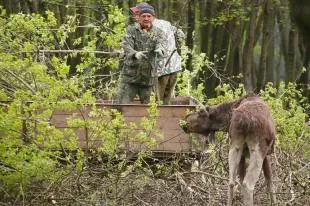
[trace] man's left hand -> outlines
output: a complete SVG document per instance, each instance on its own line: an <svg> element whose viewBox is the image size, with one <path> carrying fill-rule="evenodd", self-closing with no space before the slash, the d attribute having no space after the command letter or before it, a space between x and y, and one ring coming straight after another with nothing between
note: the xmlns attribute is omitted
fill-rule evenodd
<svg viewBox="0 0 310 206"><path fill-rule="evenodd" d="M163 57L165 54L165 52L161 49L155 49L154 52L159 55Z"/></svg>

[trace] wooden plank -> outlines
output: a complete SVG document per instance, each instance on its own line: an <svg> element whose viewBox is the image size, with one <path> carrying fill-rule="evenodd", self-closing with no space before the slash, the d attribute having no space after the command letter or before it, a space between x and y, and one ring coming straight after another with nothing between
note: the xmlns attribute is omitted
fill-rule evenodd
<svg viewBox="0 0 310 206"><path fill-rule="evenodd" d="M182 131L174 130L170 130L163 133L163 138L157 140L158 142L162 144L166 142L179 142L190 143L190 138L189 140L188 134L186 134Z"/></svg>
<svg viewBox="0 0 310 206"><path fill-rule="evenodd" d="M187 113L187 110L193 110L196 108L193 106L158 106L159 112L159 116L162 117L177 117L184 118ZM123 106L120 111L121 111L124 116L137 117L143 117L148 116L147 107L146 105L125 105L127 106Z"/></svg>
<svg viewBox="0 0 310 206"><path fill-rule="evenodd" d="M86 130L83 128L72 128L74 133L75 133L79 140L79 141L83 141L86 140ZM62 131L68 127L64 128L58 128L60 127L56 128Z"/></svg>
<svg viewBox="0 0 310 206"><path fill-rule="evenodd" d="M184 118L186 116L187 112L187 110L192 110L196 108L192 106L160 106L159 109L159 116L165 118Z"/></svg>
<svg viewBox="0 0 310 206"><path fill-rule="evenodd" d="M148 116L147 107L146 105L126 105L125 107L125 105L120 108L120 111L124 117L146 117Z"/></svg>
<svg viewBox="0 0 310 206"><path fill-rule="evenodd" d="M156 128L162 132L163 134L167 134L165 133L170 131L176 131L176 133L180 133L183 131L182 130L179 125L179 118L170 118L167 120L163 118L158 118ZM51 119L51 124L58 128L66 128L68 127L67 122L68 119L72 117L69 115L53 115ZM139 128L141 121L142 117L125 117L125 121L128 123L133 122L131 123L135 123Z"/></svg>
<svg viewBox="0 0 310 206"><path fill-rule="evenodd" d="M176 106L158 106L159 116L157 120L157 125L156 129L162 134L162 138L157 138L157 147L150 150L154 151L175 152L191 152L192 148L192 143L188 135L183 132L179 125L179 121L187 114L187 110L192 110L196 108L193 106L180 105ZM97 109L116 109L122 112L125 120L128 123L132 122L136 124L138 128L136 131L132 131L130 135L134 135L141 131L140 126L141 118L148 116L147 110L148 106L139 104L140 105L123 105L101 104L97 104ZM75 114L77 118L90 118L88 115L92 107L88 106L80 110L64 111L55 111L52 116L51 120L51 124L58 128L63 129L68 127L67 119L72 117ZM99 146L103 143L98 140L93 140L86 142L86 130L83 128L76 128L75 131L80 140L81 147L85 149L91 145L95 146ZM132 151L138 151L146 148L144 144L137 142L131 142L125 147ZM91 136L91 131L89 131L88 135ZM124 148L126 143L124 141Z"/></svg>
<svg viewBox="0 0 310 206"><path fill-rule="evenodd" d="M171 130L169 129L177 130L181 130L180 126L179 125L179 121L183 118L179 117L167 117L169 118L162 117L158 117L157 119L156 126L157 126L156 128L160 130ZM140 117L126 116L124 118L127 123L132 122L138 125L140 124L141 120L144 117Z"/></svg>
<svg viewBox="0 0 310 206"><path fill-rule="evenodd" d="M181 126L180 128L179 121L183 118L177 117L173 117L169 118L159 117L158 119L157 117L156 128L163 131L170 130L178 130L182 131ZM140 125L142 117L127 117L129 116L125 117L124 118L127 123L131 123L130 122L134 123L138 126Z"/></svg>
<svg viewBox="0 0 310 206"><path fill-rule="evenodd" d="M173 153L176 152L191 152L191 148L189 144L185 143L173 143L169 144L165 144L164 149L162 150Z"/></svg>
<svg viewBox="0 0 310 206"><path fill-rule="evenodd" d="M94 140L92 141L80 141L79 144L80 142L80 147L83 149L94 149L101 146L102 145L102 141L98 140Z"/></svg>
<svg viewBox="0 0 310 206"><path fill-rule="evenodd" d="M81 110L80 112L76 110L72 111L73 112L65 111L55 111L52 115L50 122L57 127L62 128L68 127L67 120L70 118L79 119L83 120L84 119L91 119L96 120L96 118L90 117L89 116L90 108L85 108L85 110ZM110 108L104 108L107 109L112 109Z"/></svg>
<svg viewBox="0 0 310 206"><path fill-rule="evenodd" d="M146 105L107 105L99 104L101 105L97 105L97 109L116 109L120 111L124 117L147 117L148 115L147 108L149 107ZM159 117L168 118L184 118L187 113L187 110L192 110L196 107L190 106L160 106L158 107L159 111ZM57 116L70 116L75 115L82 118L84 116L85 118L89 118L89 111L90 113L92 107L88 106L84 108L81 108L81 110L73 110L69 111L59 110L55 111L52 115L52 117Z"/></svg>
<svg viewBox="0 0 310 206"><path fill-rule="evenodd" d="M157 120L157 128L160 129L164 130L168 130L172 129L181 130L181 127L179 125L179 121L184 117L166 117L168 118L163 117L159 117Z"/></svg>
<svg viewBox="0 0 310 206"><path fill-rule="evenodd" d="M89 106L80 106L79 109L75 109L61 110L55 110L52 115L71 115L75 114L79 116L83 116L82 115L86 116L89 112L91 109L91 107Z"/></svg>
<svg viewBox="0 0 310 206"><path fill-rule="evenodd" d="M86 140L86 130L83 128L76 128L78 129L74 129L75 134L78 136L80 142L81 141Z"/></svg>
<svg viewBox="0 0 310 206"><path fill-rule="evenodd" d="M130 142L128 147L126 149L133 152L138 152L144 150L149 150L153 151L164 150L164 145L157 145L153 147L147 147L144 143L138 142Z"/></svg>
<svg viewBox="0 0 310 206"><path fill-rule="evenodd" d="M72 114L53 114L50 120L50 123L56 127L59 128L66 128L68 127L67 123L67 119L72 117Z"/></svg>
<svg viewBox="0 0 310 206"><path fill-rule="evenodd" d="M189 137L189 135L185 133L185 132L180 129L178 130L165 130L167 131L160 130L158 131L160 136L161 137L155 137L154 133L151 134L150 137L155 138L157 141L162 142L168 141L173 142L190 142ZM144 131L141 129L137 129L133 131L130 132L132 133L128 134L133 137L139 133Z"/></svg>

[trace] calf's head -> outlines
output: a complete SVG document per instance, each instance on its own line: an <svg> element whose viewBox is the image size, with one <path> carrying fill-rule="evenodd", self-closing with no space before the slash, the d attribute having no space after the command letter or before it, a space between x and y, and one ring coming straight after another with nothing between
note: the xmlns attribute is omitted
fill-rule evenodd
<svg viewBox="0 0 310 206"><path fill-rule="evenodd" d="M187 133L194 133L201 134L205 136L207 136L211 133L214 132L212 117L212 114L210 117L210 108L208 107L204 108L203 108L198 111L192 113L186 116L185 119L180 121L180 125L183 130Z"/></svg>
<svg viewBox="0 0 310 206"><path fill-rule="evenodd" d="M208 107L203 108L186 116L184 120L181 120L180 125L183 130L187 133L195 133L200 134L206 137L212 138L214 136L215 132L221 129L227 130L228 125L229 125L231 109L230 104L223 104L225 105L220 105L216 106Z"/></svg>

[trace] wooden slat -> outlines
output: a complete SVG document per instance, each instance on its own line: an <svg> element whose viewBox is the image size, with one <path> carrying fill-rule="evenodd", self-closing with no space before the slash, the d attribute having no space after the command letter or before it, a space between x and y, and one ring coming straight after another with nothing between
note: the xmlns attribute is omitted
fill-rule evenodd
<svg viewBox="0 0 310 206"><path fill-rule="evenodd" d="M187 143L172 143L174 144L170 143L172 144L165 144L164 147L164 151L171 152L171 153L176 152L191 152L191 148L189 144Z"/></svg>
<svg viewBox="0 0 310 206"><path fill-rule="evenodd" d="M67 118L73 117L72 116L72 114L53 114L50 120L50 123L56 127L59 128L66 128L68 127L67 122Z"/></svg>
<svg viewBox="0 0 310 206"><path fill-rule="evenodd" d="M182 118L187 114L186 111L195 109L195 107L193 106L160 106L158 107L159 111L159 116L162 117L178 117ZM124 116L137 117L143 117L148 116L147 107L148 106L134 105L127 105L129 106L125 106L121 107L121 110L120 110Z"/></svg>
<svg viewBox="0 0 310 206"><path fill-rule="evenodd" d="M80 147L83 149L93 149L102 145L102 141L96 140L92 141L80 141Z"/></svg>
<svg viewBox="0 0 310 206"><path fill-rule="evenodd" d="M178 142L189 143L190 141L190 140L187 134L186 135L183 131L177 130L170 130L168 131L167 131L163 134L164 138L158 140L159 143L170 142Z"/></svg>
<svg viewBox="0 0 310 206"><path fill-rule="evenodd" d="M82 141L86 140L86 132L84 128L74 128L73 131L79 139L79 141ZM64 128L59 128L58 126L58 129L62 131L68 127Z"/></svg>
<svg viewBox="0 0 310 206"><path fill-rule="evenodd" d="M159 129L166 130L175 129L180 130L179 122L183 117L183 116L181 117L166 117L168 118L163 117L159 117L157 120L157 128Z"/></svg>
<svg viewBox="0 0 310 206"><path fill-rule="evenodd" d="M149 149L153 151L160 150L164 150L164 145L158 145L154 147L146 147L146 145L140 142L130 142L129 147L127 148L129 151L138 152L142 150L147 150L145 149L149 150Z"/></svg>
<svg viewBox="0 0 310 206"><path fill-rule="evenodd" d="M177 106L159 106L159 116L157 120L157 125L156 129L162 134L162 138L157 138L157 147L152 149L153 151L176 152L191 152L192 148L192 143L188 135L183 132L179 125L179 121L184 118L188 110L192 110L196 108L193 106L179 105ZM141 118L149 116L147 110L148 106L139 104L140 105L123 105L101 104L97 104L97 109L116 109L120 111L124 117L125 121L128 123L133 122L137 124L138 130L134 131L129 135L134 135L141 131L140 126ZM89 105L85 108L80 110L64 111L55 111L52 116L51 120L51 124L58 128L63 129L68 127L67 119L72 117L73 113L78 118L90 118L88 115L91 109ZM83 128L75 128L75 131L80 140L80 144L82 148L87 149L86 134L86 130ZM127 145L127 149L136 152L140 150L145 149L145 145L138 142L131 142ZM98 146L103 143L98 140L88 141L88 146L89 148L91 145ZM91 136L91 131L89 131L88 135ZM125 141L124 143L124 149L125 147Z"/></svg>

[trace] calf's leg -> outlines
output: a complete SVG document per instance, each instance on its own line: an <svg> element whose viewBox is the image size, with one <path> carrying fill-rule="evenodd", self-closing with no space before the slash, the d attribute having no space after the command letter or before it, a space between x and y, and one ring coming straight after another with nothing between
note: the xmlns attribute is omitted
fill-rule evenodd
<svg viewBox="0 0 310 206"><path fill-rule="evenodd" d="M266 180L267 186L267 191L268 191L271 203L271 204L276 203L276 199L274 194L274 190L272 182L272 170L270 161L270 157L267 155L264 160L263 165L263 172Z"/></svg>
<svg viewBox="0 0 310 206"><path fill-rule="evenodd" d="M238 166L240 162L243 150L244 144L245 142L243 137L242 136L236 137L237 136L232 136L231 139L229 153L229 178L228 197L228 205L232 205L233 195L234 182L237 174Z"/></svg>
<svg viewBox="0 0 310 206"><path fill-rule="evenodd" d="M256 142L252 140L251 140L247 142L247 144L249 149L250 157L249 161L249 165L247 169L245 177L242 184L243 204L243 205L252 206L254 205L253 198L253 194L255 185L258 180L262 167L264 158L259 148L259 144Z"/></svg>

